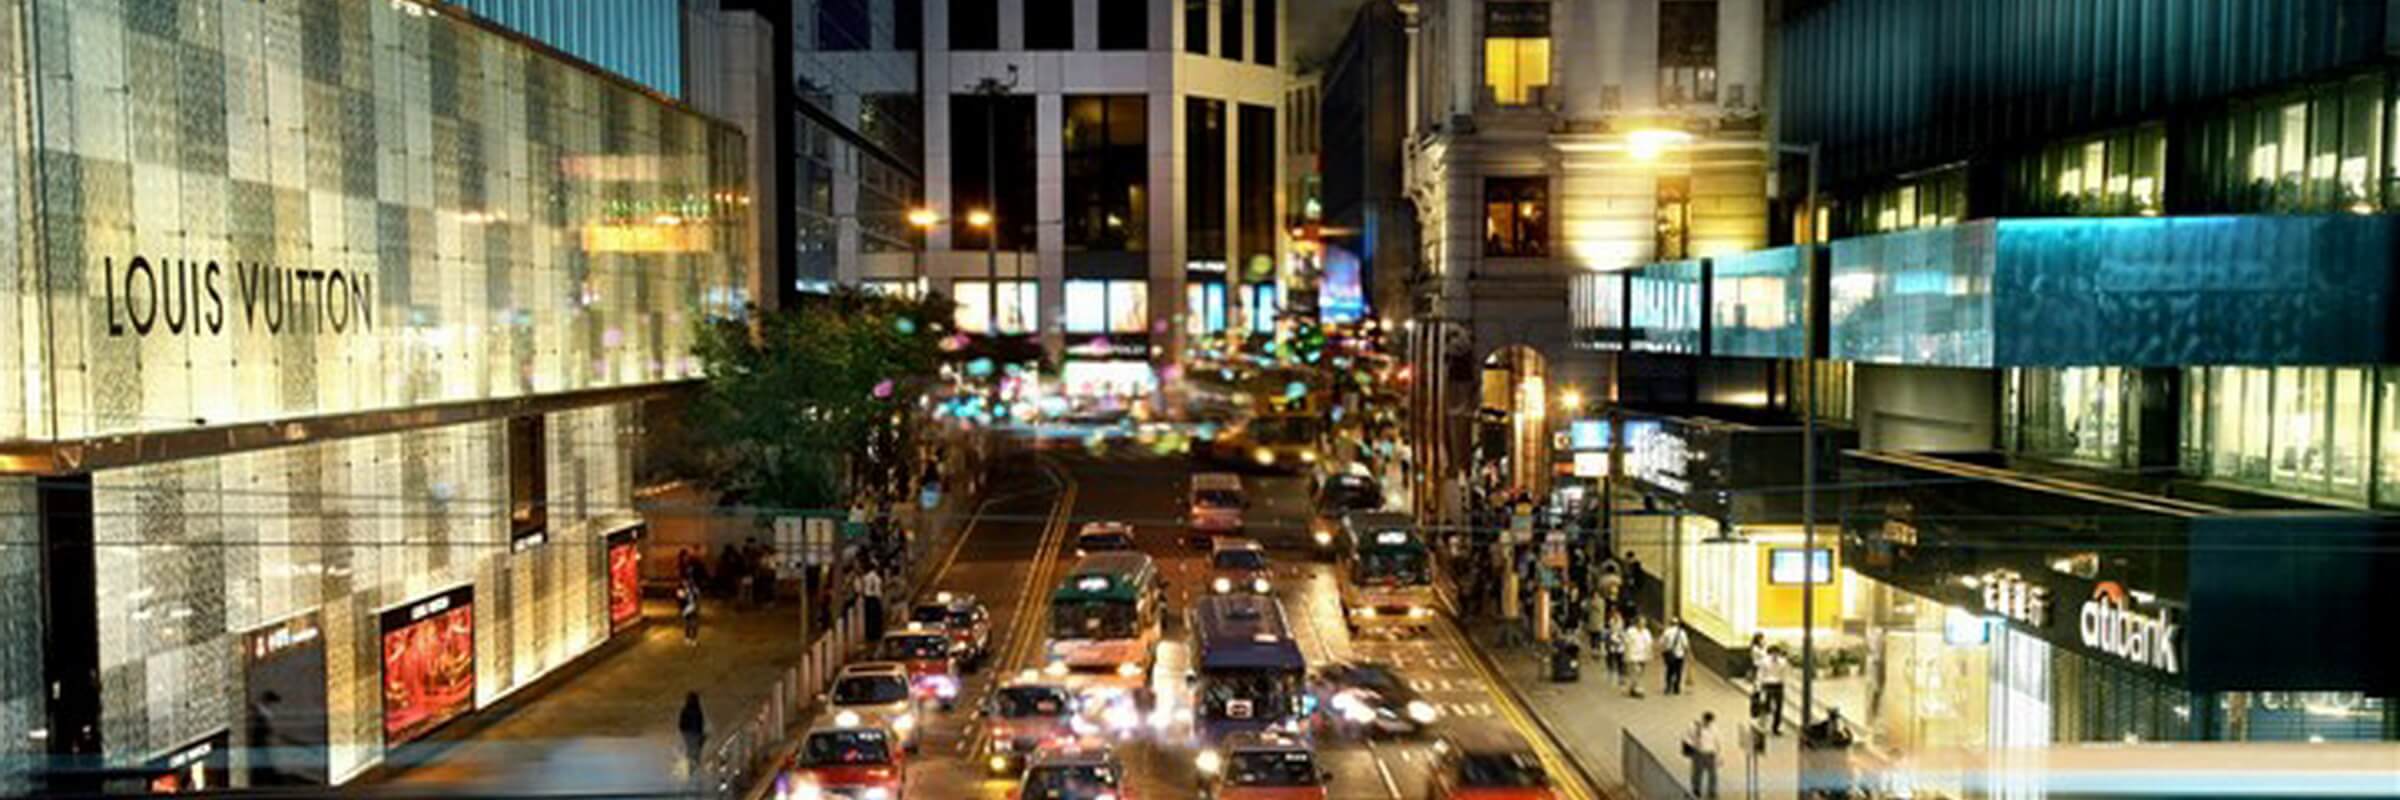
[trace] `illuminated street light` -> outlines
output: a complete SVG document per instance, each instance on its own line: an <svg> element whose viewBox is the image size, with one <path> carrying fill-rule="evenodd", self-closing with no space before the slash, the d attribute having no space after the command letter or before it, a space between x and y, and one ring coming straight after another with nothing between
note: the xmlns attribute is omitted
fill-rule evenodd
<svg viewBox="0 0 2400 800"><path fill-rule="evenodd" d="M1570 414L1579 413L1583 406L1584 397L1580 391L1574 388L1565 388L1560 395L1560 401L1561 410Z"/></svg>
<svg viewBox="0 0 2400 800"><path fill-rule="evenodd" d="M988 211L983 209L971 209L966 216L967 225L976 228L990 228L994 221L993 215Z"/></svg>
<svg viewBox="0 0 2400 800"><path fill-rule="evenodd" d="M1644 128L1627 132L1630 154L1636 159L1644 161L1654 161L1665 151L1691 142L1695 138L1687 131L1663 128Z"/></svg>
<svg viewBox="0 0 2400 800"><path fill-rule="evenodd" d="M939 223L940 217L937 213L928 208L914 208L907 213L907 220L909 224L917 228L924 229L930 228Z"/></svg>

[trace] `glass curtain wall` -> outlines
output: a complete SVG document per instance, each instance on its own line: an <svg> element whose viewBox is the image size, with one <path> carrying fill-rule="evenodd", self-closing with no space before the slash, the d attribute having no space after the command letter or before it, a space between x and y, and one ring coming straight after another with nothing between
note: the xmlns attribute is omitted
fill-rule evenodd
<svg viewBox="0 0 2400 800"><path fill-rule="evenodd" d="M2400 506L2400 471L2392 463L2400 454L2396 390L2395 368L2339 367L2211 367L2188 369L2185 377L2183 462L2186 471L2203 477L2341 501Z"/></svg>
<svg viewBox="0 0 2400 800"><path fill-rule="evenodd" d="M2135 370L2112 367L2010 369L2006 374L2004 389L2004 439L2014 451L2030 455L2090 462L2111 466L2132 466L2137 448L2131 420L2139 402Z"/></svg>

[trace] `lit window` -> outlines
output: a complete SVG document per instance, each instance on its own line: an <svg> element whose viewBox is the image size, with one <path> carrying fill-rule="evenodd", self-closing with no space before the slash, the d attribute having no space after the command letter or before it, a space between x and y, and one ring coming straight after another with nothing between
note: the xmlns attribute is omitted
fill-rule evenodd
<svg viewBox="0 0 2400 800"><path fill-rule="evenodd" d="M1547 180L1541 177L1521 178L1487 178L1485 187L1486 227L1485 255L1504 257L1539 257L1547 254Z"/></svg>
<svg viewBox="0 0 2400 800"><path fill-rule="evenodd" d="M1660 101L1667 106L1714 103L1717 99L1717 27L1718 3L1714 0L1668 0L1659 4L1658 55L1660 67Z"/></svg>
<svg viewBox="0 0 2400 800"><path fill-rule="evenodd" d="M1506 106L1532 105L1539 101L1541 92L1550 83L1550 34L1549 3L1545 0L1533 2L1504 2L1494 0L1485 5L1485 38L1484 42L1485 82L1496 103Z"/></svg>
<svg viewBox="0 0 2400 800"><path fill-rule="evenodd" d="M991 306L995 293L998 301L997 320L1000 333L1006 335L1033 333L1038 326L1038 283L1027 280L1006 280L999 282L996 292L990 282L978 280L962 280L954 283L953 298L956 304L954 323L959 331L975 334L990 333L995 315Z"/></svg>
<svg viewBox="0 0 2400 800"><path fill-rule="evenodd" d="M1223 331L1226 326L1226 304L1225 285L1220 282L1207 281L1187 283L1187 307L1186 330L1190 335L1201 335Z"/></svg>

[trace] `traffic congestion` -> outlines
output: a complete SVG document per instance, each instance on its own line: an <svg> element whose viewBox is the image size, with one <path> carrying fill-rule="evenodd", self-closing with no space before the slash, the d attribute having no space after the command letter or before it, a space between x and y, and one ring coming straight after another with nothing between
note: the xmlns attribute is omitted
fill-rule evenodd
<svg viewBox="0 0 2400 800"><path fill-rule="evenodd" d="M780 798L958 797L1093 800L1148 798L1577 798L1593 796L1517 701L1505 692L1448 618L1428 537L1403 515L1379 512L1361 478L1331 469L1229 471L1209 462L1078 448L1044 455L1058 488L1041 496L988 507L935 579L867 653L840 671L797 755L773 784ZM1081 490L1105 478L1106 493Z"/></svg>

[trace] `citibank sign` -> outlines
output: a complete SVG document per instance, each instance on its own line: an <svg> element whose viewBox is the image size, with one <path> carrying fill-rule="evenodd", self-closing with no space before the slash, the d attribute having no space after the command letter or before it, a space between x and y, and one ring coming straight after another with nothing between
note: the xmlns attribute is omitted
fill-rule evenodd
<svg viewBox="0 0 2400 800"><path fill-rule="evenodd" d="M2124 587L2114 582L2100 582L2081 608L2079 623L2080 640L2085 646L2167 674L2181 674L2177 637L2180 629L2164 606L2149 614L2138 610Z"/></svg>

